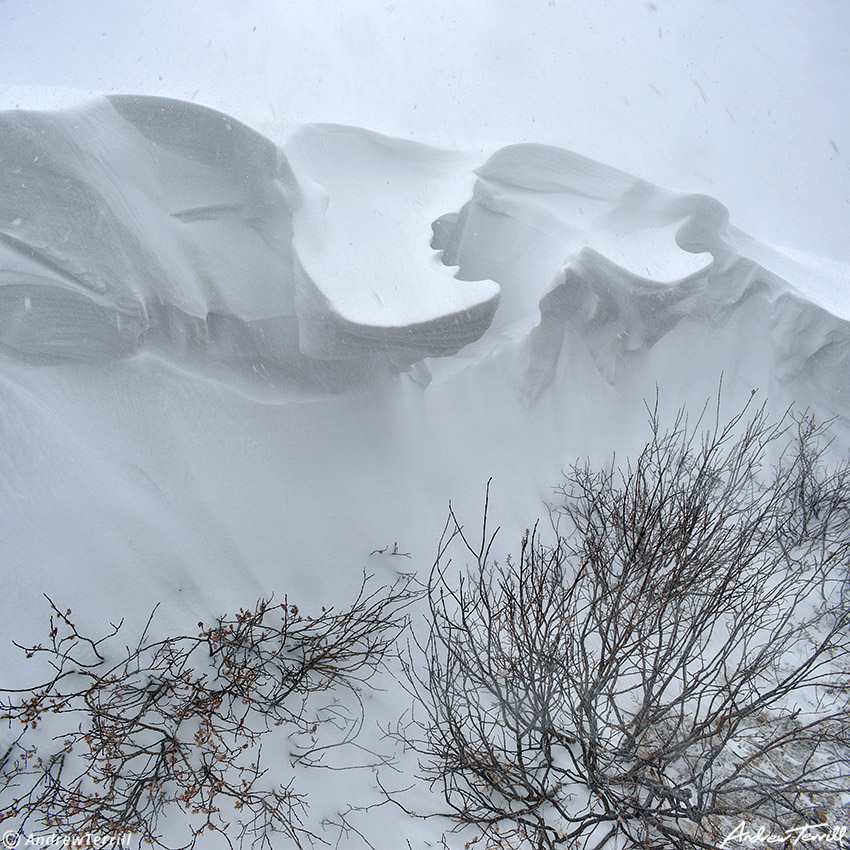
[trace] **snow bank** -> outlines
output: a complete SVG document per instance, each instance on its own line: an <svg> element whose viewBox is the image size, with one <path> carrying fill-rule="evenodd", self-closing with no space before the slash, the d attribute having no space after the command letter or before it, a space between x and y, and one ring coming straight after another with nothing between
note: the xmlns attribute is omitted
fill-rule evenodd
<svg viewBox="0 0 850 850"><path fill-rule="evenodd" d="M726 207L710 197L675 194L568 151L529 143L501 149L473 173L474 159L354 128L318 125L297 129L280 147L230 117L192 104L156 98L116 96L65 112L10 111L0 114L0 303L0 346L7 356L28 364L113 361L145 351L156 353L176 367L229 383L242 391L337 392L428 358L453 355L491 330L525 337L525 398L537 398L557 373L566 338L580 340L605 382L616 383L618 369L654 347L682 322L706 340L731 323L754 298L765 321L766 370L777 380L793 383L792 396L827 403L830 413L844 413L849 308L818 295L816 271L797 265L798 281L781 276L793 266L729 226Z"/></svg>
<svg viewBox="0 0 850 850"><path fill-rule="evenodd" d="M251 586L248 603L280 582L280 563L335 564L344 551L354 573L375 563L367 554L407 534L405 548L427 561L448 499L477 513L485 481L495 476L494 495L512 493L503 521L523 526L541 511L564 466L580 454L601 459L641 442L644 401L659 389L668 409L713 397L723 371L729 409L759 388L779 413L792 401L848 423L850 303L839 285L847 269L759 244L731 225L724 205L708 196L676 194L566 150L527 144L503 148L488 158L448 152L350 127L302 126L275 144L230 117L193 104L136 96L105 99L66 112L0 112L0 333L6 561L16 576L36 570L38 588L76 574L82 587L101 586L117 561L146 576L150 605L179 591L189 607L230 605L229 586ZM328 590L322 566L284 572L310 598ZM34 591L21 579L22 605Z"/></svg>
<svg viewBox="0 0 850 850"><path fill-rule="evenodd" d="M681 324L688 341L670 355L687 368L702 393L711 394L704 377L715 380L723 367L741 381L754 380L780 399L827 408L829 415L847 416L850 328L846 296L815 269L796 266L729 225L728 209L712 197L672 193L573 153L540 145L518 145L498 151L479 169L471 198L456 215L446 215L435 223L435 246L443 248L445 262L458 266L460 277L489 277L503 287L501 323L517 322L523 329L526 368L523 393L535 400L552 381L564 359L564 342L579 343L607 384L617 385L618 370L626 370L626 383L646 383L647 377L669 374L669 367L646 371L650 351ZM730 327L739 338L756 335L760 364L727 358L724 344L716 345Z"/></svg>
<svg viewBox="0 0 850 850"><path fill-rule="evenodd" d="M457 177L439 166L458 159L422 148L401 145L362 131L305 130L293 143L306 193L290 168L286 152L232 118L196 105L156 98L114 96L83 108L58 113L11 111L0 115L0 296L2 307L0 345L6 354L27 363L106 362L144 351L156 352L180 367L212 375L216 369L232 376L319 390L340 390L392 358L406 366L422 358L453 353L486 330L498 300L498 289L493 283L460 284L434 258L424 238L441 181ZM329 368L322 360L351 361ZM385 180L395 162L395 184Z"/></svg>
<svg viewBox="0 0 850 850"><path fill-rule="evenodd" d="M294 250L297 258L297 299L303 352L322 359L368 355L381 350L395 351L412 363L425 357L453 354L487 330L498 302L499 287L487 280L460 282L437 259L426 238L432 222L468 181L469 158L353 128L311 125L296 132L284 147L308 198L295 216Z"/></svg>

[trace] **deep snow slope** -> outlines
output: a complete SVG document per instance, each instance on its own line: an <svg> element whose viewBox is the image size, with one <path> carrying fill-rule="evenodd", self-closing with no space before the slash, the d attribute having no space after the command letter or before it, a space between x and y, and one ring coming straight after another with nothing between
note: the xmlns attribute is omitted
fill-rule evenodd
<svg viewBox="0 0 850 850"><path fill-rule="evenodd" d="M29 605L46 584L73 595L88 586L122 595L126 567L150 604L177 591L190 607L222 604L234 585L265 593L304 570L303 592L317 594L348 552L355 573L390 539L415 539L418 566L426 562L448 498L466 499L475 511L489 475L520 524L539 512L563 465L584 452L600 457L640 439L643 401L660 389L666 407L703 404L725 372L729 409L758 387L778 412L792 401L844 419L848 411L848 299L833 282L847 271L833 262L825 271L782 256L735 230L719 200L670 192L566 150L530 144L507 147L482 160L335 125L300 127L279 146L230 117L199 106L156 98L115 97L63 112L9 111L0 115L0 333L4 470L4 554L13 600Z"/></svg>
<svg viewBox="0 0 850 850"><path fill-rule="evenodd" d="M579 455L601 460L638 445L645 435L643 403L659 391L663 410L702 405L724 378L724 408L731 413L758 388L777 414L793 401L837 420L843 438L850 418L850 307L846 267L776 252L733 227L721 199L669 191L570 151L538 144L513 145L483 156L440 150L351 127L312 125L291 130L278 144L225 114L184 102L130 96L101 99L65 112L0 112L0 558L4 573L2 641L40 639L44 592L96 631L122 616L133 631L160 601L159 628L181 628L275 592L312 606L348 599L365 568L386 582L398 571L428 569L450 500L471 524L479 519L485 484L493 476L492 519L504 527L504 545L542 513L562 469ZM4 653L5 675L21 674L11 656Z"/></svg>

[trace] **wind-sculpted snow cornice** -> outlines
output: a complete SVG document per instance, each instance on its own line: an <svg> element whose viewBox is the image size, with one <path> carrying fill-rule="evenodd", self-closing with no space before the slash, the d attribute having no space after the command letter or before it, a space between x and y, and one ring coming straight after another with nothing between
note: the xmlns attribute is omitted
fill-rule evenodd
<svg viewBox="0 0 850 850"><path fill-rule="evenodd" d="M337 392L399 372L424 359L449 356L480 340L464 362L495 355L508 340L521 340L525 397L536 398L553 382L565 358L584 351L605 381L613 386L650 351L657 353L683 324L688 330L687 352L710 348L719 327L751 343L754 320L764 335L758 366L778 381L809 382L823 398L847 393L850 305L834 307L834 287L811 285L812 274L730 226L728 209L710 196L672 192L576 153L546 145L520 144L503 148L485 159L338 125L303 125L276 143L227 115L190 103L151 97L115 96L64 112L0 112L0 354L27 363L106 362L148 351L188 373L209 376L247 394ZM428 368L417 367L416 380L427 383Z"/></svg>
<svg viewBox="0 0 850 850"><path fill-rule="evenodd" d="M270 379L337 389L383 363L390 371L425 357L450 354L484 333L498 302L498 287L493 283L467 284L456 281L428 246L431 218L416 205L408 209L385 190L378 159L387 151L373 145L372 186L358 158L375 134L348 130L341 151L318 150L310 163L301 155L298 175L291 168L287 151L229 116L197 105L155 97L113 96L67 112L0 112L0 347L5 354L31 363L98 362L149 350L190 369L200 366L258 369ZM333 155L345 178L325 187L330 170L319 161ZM405 185L415 186L419 165L394 157L400 172L410 165ZM305 131L318 143L334 132L317 128ZM333 369L322 361L341 361Z"/></svg>

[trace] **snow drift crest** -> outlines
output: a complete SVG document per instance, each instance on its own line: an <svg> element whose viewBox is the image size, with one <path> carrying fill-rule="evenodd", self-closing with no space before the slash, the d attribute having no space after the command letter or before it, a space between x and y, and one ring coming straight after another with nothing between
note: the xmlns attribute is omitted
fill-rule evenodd
<svg viewBox="0 0 850 850"><path fill-rule="evenodd" d="M297 179L283 150L232 118L196 105L157 98L116 96L67 113L11 111L0 114L0 346L5 354L31 364L107 361L143 350L155 352L184 368L263 372L268 379L324 390L341 389L381 365L406 366L424 357L451 354L486 330L498 300L498 288L491 283L460 285L439 262L422 269L400 262L411 234L399 234L399 210L380 211L383 222L357 222L355 209L341 219L343 187L337 187L331 203L306 166ZM379 197L350 174L356 194ZM349 132L367 146L373 137L362 131Z"/></svg>
<svg viewBox="0 0 850 850"><path fill-rule="evenodd" d="M228 116L193 104L151 97L115 96L69 112L0 112L0 352L24 363L103 362L150 351L187 372L210 375L238 389L259 382L270 388L339 392L377 375L398 372L425 358L451 356L492 329L477 350L488 357L508 338L520 345L522 395L534 400L554 381L577 343L609 386L631 373L672 334L686 334L685 351L710 352L722 328L746 339L756 325L769 343L756 370L791 385L790 395L802 401L824 399L832 412L845 412L850 325L810 295L803 280L789 280L786 263L729 225L727 209L710 197L672 193L568 151L539 145L516 145L498 151L476 170L473 159L354 128L320 125L299 128L281 147Z"/></svg>

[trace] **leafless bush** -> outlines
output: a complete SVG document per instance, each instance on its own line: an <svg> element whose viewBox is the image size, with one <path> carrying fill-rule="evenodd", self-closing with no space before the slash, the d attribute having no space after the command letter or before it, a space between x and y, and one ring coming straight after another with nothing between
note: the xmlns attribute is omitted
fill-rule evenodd
<svg viewBox="0 0 850 850"><path fill-rule="evenodd" d="M408 661L408 673L422 718L404 734L419 751L424 777L441 787L451 815L461 824L476 824L486 846L582 847L713 848L741 818L784 830L801 822L820 823L850 779L846 654L840 639L850 617L845 605L825 614L820 591L830 592L847 563L850 543L837 522L824 523L824 511L842 511L850 496L846 476L833 479L826 502L811 486L812 456L787 453L779 470L764 484L766 451L787 435L787 426L770 424L763 408L702 431L680 415L669 430L662 429L656 410L650 412L651 437L635 461L622 468L572 467L558 493L563 500L554 515L554 545L545 545L537 529L525 533L518 556L498 564L491 556L496 531L488 531L486 505L481 536L473 539L451 510L429 583L430 634ZM457 575L449 557L457 548L471 565ZM816 434L803 423L801 427L810 447Z"/></svg>
<svg viewBox="0 0 850 850"><path fill-rule="evenodd" d="M843 547L850 535L850 457L838 463L829 463L827 458L834 441L829 437L830 422L818 423L813 415L807 412L793 418L796 434L785 456L786 463L781 471L786 476L785 491L786 495L785 518L782 533L793 542L814 541L827 548ZM833 610L850 608L850 564L845 563L844 578L837 589L833 585L831 605Z"/></svg>
<svg viewBox="0 0 850 850"><path fill-rule="evenodd" d="M799 540L814 539L843 542L850 526L850 463L846 458L843 462L830 464L827 458L834 441L829 435L832 422L818 423L814 415L807 412L798 416L792 414L794 436L784 456L781 471L786 477L784 488L786 495L786 521L783 531Z"/></svg>
<svg viewBox="0 0 850 850"><path fill-rule="evenodd" d="M0 764L0 820L11 820L19 830L36 828L68 835L135 833L139 839L164 847L159 821L172 812L186 829L179 844L191 848L205 832L219 832L229 845L280 846L274 836L283 836L297 846L316 837L304 823L307 801L293 784L265 786L261 744L276 726L288 737L292 760L317 762L326 748L353 740L361 725L360 689L372 678L394 645L403 623L402 609L415 597L410 580L401 580L391 588L372 591L365 576L355 602L345 610L324 609L314 617L302 614L296 605L262 600L252 609L198 627L198 633L151 639L151 622L132 649L116 647L120 623L98 640L82 635L67 612L53 604L48 643L24 649L27 657L48 662L53 671L44 684L21 691L6 691L1 713L13 735ZM39 728L50 730L46 745L35 741ZM341 692L349 693L348 709Z"/></svg>

